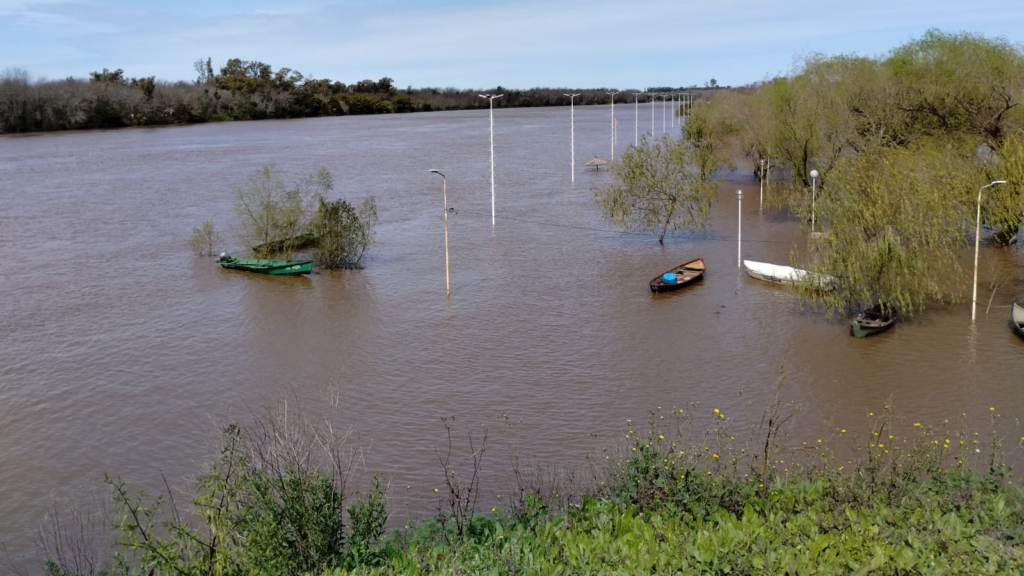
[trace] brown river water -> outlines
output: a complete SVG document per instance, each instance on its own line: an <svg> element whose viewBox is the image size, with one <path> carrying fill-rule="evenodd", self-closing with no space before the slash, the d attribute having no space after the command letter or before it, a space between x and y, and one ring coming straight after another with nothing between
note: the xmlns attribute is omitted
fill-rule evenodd
<svg viewBox="0 0 1024 576"><path fill-rule="evenodd" d="M428 512L441 476L433 446L444 443L443 415L475 429L484 424L494 430L490 467L498 471L508 462L500 417L522 420L523 450L552 464L576 462L658 406L720 406L740 429L758 421L786 362L784 396L802 407L793 432L813 434L827 419L862 430L868 414L891 401L907 421L936 421L963 415L983 427L993 406L1008 433L1024 411L1024 341L1009 331L1008 304L1024 300L1024 260L1019 251L983 248L977 324L972 329L969 303L932 309L875 338L853 339L846 319L830 319L802 307L786 289L749 278L736 267L737 188L742 188L743 258L787 264L792 247L806 241L795 220L758 210L758 184L747 167L727 175L709 230L672 236L662 247L650 236L620 234L601 219L590 188L609 181L609 173L581 167L592 156L609 156L609 109L604 106L576 110L576 182L570 182L569 108L495 110L496 225L491 227L488 111L228 123L180 127L0 137L0 538L15 555L31 547L31 533L52 501L98 492L105 472L159 493L161 471L173 482L199 471L218 429L251 408L283 398L319 407L333 388L338 393L337 426L357 432L368 470L385 470L410 508ZM275 278L229 271L188 252L190 229L211 218L231 244L233 192L254 170L273 161L288 182L323 166L335 173L337 194L353 201L374 194L381 220L364 270ZM705 280L677 294L651 295L648 279L699 255L709 264ZM441 180L430 168L447 174L450 217L451 297L446 300ZM633 109L619 105L618 153L633 142ZM995 275L999 285L988 314L989 283ZM649 109L640 109L640 130L650 130Z"/></svg>

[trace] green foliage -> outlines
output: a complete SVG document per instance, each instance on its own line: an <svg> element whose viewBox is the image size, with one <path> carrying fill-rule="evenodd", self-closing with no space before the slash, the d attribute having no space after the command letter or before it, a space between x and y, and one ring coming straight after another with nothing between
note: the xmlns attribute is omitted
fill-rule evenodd
<svg viewBox="0 0 1024 576"><path fill-rule="evenodd" d="M214 253L215 245L219 240L219 236L212 221L206 220L198 227L192 228L192 235L190 239L190 249L198 256L212 256Z"/></svg>
<svg viewBox="0 0 1024 576"><path fill-rule="evenodd" d="M310 424L301 422L299 429L284 421L259 421L248 427L233 424L224 431L224 442L218 458L196 481L188 508L179 512L171 495L171 510L166 512L164 497L151 498L144 493L132 495L124 481L108 478L118 510L119 554L117 567L137 566L146 574L183 576L321 573L332 568L377 564L380 560L380 540L387 517L386 488L378 478L370 494L347 508L353 524L349 539L344 522L345 502L343 468L336 438L314 434L313 439L305 436ZM324 450L326 467L309 466L318 458L316 450Z"/></svg>
<svg viewBox="0 0 1024 576"><path fill-rule="evenodd" d="M631 146L611 169L615 183L595 189L595 195L609 221L625 229L658 234L662 244L667 231L706 227L710 216L710 205L717 192L717 183L707 179L705 170L715 162L714 145L710 140L715 134L707 132L708 138L699 147L686 140L675 140L667 135L657 140L644 139L639 146Z"/></svg>
<svg viewBox="0 0 1024 576"><path fill-rule="evenodd" d="M833 291L804 291L806 298L824 302L829 310L857 309L879 302L908 315L923 309L930 303L956 297L968 275L961 274L960 255L967 241L962 232L974 205L972 181L963 182L960 162L947 156L950 152L925 146L912 149L873 146L857 155L842 158L836 166L827 191L818 197L816 206L817 218L829 222L830 230L819 242L820 260L814 269L836 277Z"/></svg>
<svg viewBox="0 0 1024 576"><path fill-rule="evenodd" d="M325 168L315 174L302 178L289 189L281 179L277 170L271 163L263 166L250 177L246 185L235 191L235 211L238 223L237 236L240 243L254 252L255 257L265 258L277 254L289 255L302 244L301 238L308 228L315 199L333 188L333 178Z"/></svg>
<svg viewBox="0 0 1024 576"><path fill-rule="evenodd" d="M729 420L715 409L715 423L698 446L680 443L688 425L682 412L657 410L651 414L647 432L628 431L622 457L611 458L607 491L552 513L533 496L529 508L540 512L516 516L495 515L468 539L454 546L439 537L434 522L392 537L393 549L384 565L332 570L327 576L358 574L867 574L1018 574L1024 567L1024 496L995 456L1000 444L996 436L982 459L969 431L915 426L914 433L902 438L893 433L891 411L869 416L867 442L847 441L846 429L837 430L829 437L784 450L764 474L742 466L752 458L750 449L765 439L759 434L743 442L729 433ZM839 444L843 453L854 453L849 464L835 456L832 446Z"/></svg>
<svg viewBox="0 0 1024 576"><path fill-rule="evenodd" d="M321 195L318 199L319 206L310 226L310 234L316 239L315 244L314 257L318 265L326 269L351 269L360 268L362 259L373 240L373 229L377 221L376 200L372 197L364 198L358 210L345 200L327 201Z"/></svg>

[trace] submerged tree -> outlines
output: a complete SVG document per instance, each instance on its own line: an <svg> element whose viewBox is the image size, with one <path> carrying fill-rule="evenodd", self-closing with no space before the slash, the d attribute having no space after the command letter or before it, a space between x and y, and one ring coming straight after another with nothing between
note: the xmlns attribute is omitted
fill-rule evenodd
<svg viewBox="0 0 1024 576"><path fill-rule="evenodd" d="M299 179L290 188L284 184L273 165L266 165L251 176L246 186L236 191L235 210L239 220L237 239L258 258L267 258L278 255L288 257L297 251L308 252L324 269L359 268L364 254L373 239L373 228L377 221L376 203L373 197L365 198L358 209L344 200L328 200L326 195L334 189L332 174L324 168Z"/></svg>
<svg viewBox="0 0 1024 576"><path fill-rule="evenodd" d="M360 268L362 259L366 250L373 240L373 228L377 221L377 211L375 199L371 197L365 198L357 209L345 200L328 201L319 196L319 207L310 227L310 233L316 238L315 243L314 257L319 266L326 269L347 269Z"/></svg>
<svg viewBox="0 0 1024 576"><path fill-rule="evenodd" d="M235 211L238 218L237 236L240 244L253 251L255 256L263 258L278 254L289 255L309 244L309 239L306 235L317 197L333 189L333 178L325 168L315 174L301 179L291 189L285 185L274 165L269 164L262 167L251 176L246 185L237 190L235 196Z"/></svg>
<svg viewBox="0 0 1024 576"><path fill-rule="evenodd" d="M214 252L215 246L219 239L219 235L216 231L212 221L206 220L198 227L192 228L192 235L190 239L190 246L193 252L198 256L212 256Z"/></svg>
<svg viewBox="0 0 1024 576"><path fill-rule="evenodd" d="M924 309L930 303L957 298L968 277L958 263L967 238L964 233L973 202L973 174L964 171L956 158L950 159L945 149L925 146L912 149L876 146L857 155L844 157L836 164L827 194L821 196L817 205L818 214L828 229L819 246L822 255L814 271L835 277L835 291L803 293L809 299L823 302L830 311L841 311L877 302L894 307L905 315Z"/></svg>
<svg viewBox="0 0 1024 576"><path fill-rule="evenodd" d="M666 233L670 230L705 228L710 218L710 205L717 191L717 183L707 179L701 169L699 150L685 140L676 140L666 135L657 140L644 139L638 147L631 146L624 154L620 162L612 166L611 171L615 178L615 183L595 189L595 194L607 219L625 229L658 234L658 241L663 244Z"/></svg>

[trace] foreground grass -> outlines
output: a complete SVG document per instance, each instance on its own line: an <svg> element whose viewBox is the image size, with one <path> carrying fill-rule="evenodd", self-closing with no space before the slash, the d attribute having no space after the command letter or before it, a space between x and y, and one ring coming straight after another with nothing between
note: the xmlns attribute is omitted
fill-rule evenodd
<svg viewBox="0 0 1024 576"><path fill-rule="evenodd" d="M787 436L783 425L789 420L777 401L766 409L762 422L737 436L722 411L690 408L652 411L644 430L625 430L622 441L594 457L583 470L557 482L520 468L515 457L512 493L487 514L476 513L486 436L469 440L470 455L457 461L450 450L440 459L444 476L434 518L384 537L388 484L378 476L370 492L359 496L344 491L351 458L342 438L295 418L273 413L227 428L218 458L196 479L188 506L130 491L124 481L109 479L117 510L115 552L102 569L82 571L59 546L51 548L46 572L54 576L159 574L200 575L306 574L316 576L404 574L1024 574L1024 495L1003 458L1019 456L1024 437L1005 448L997 432L997 414L991 409L992 432L982 436L962 423L932 428L919 423L896 425L887 406L877 417L870 412L863 438L839 428L801 443ZM450 449L452 424L445 420Z"/></svg>
<svg viewBox="0 0 1024 576"><path fill-rule="evenodd" d="M867 441L841 459L828 447L845 439L846 429L836 429L830 440L799 443L793 449L773 451L770 435L779 433L777 412L759 455L750 455L751 442L740 443L725 431L724 415L714 410L715 425L704 436L703 444L682 449L677 439L683 419L653 413L647 433L629 431L618 455L607 454L608 475L595 494L543 498L528 496L508 512L473 518L462 539L432 521L410 532L392 534L379 565L329 572L331 576L366 574L966 574L1020 574L1024 569L1024 497L1000 457L1005 452L995 432L986 446L967 428L933 430L915 423L905 439L892 434L892 414L870 415Z"/></svg>
<svg viewBox="0 0 1024 576"><path fill-rule="evenodd" d="M966 472L951 472L893 490L885 486L872 493L859 492L855 482L834 478L784 480L763 491L756 483L721 480L681 481L667 487L663 499L645 508L632 499L585 499L582 504L553 512L533 501L523 515L477 520L474 533L461 544L446 544L429 530L417 538L398 534L391 543L392 553L381 566L329 572L334 576L353 574L788 574L1019 574L1024 567L1024 521L1018 492L1003 489L993 477Z"/></svg>

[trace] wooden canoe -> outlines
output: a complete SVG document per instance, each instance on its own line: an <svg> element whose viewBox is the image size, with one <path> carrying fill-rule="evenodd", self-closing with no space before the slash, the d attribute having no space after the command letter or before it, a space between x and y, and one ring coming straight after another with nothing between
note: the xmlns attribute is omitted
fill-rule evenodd
<svg viewBox="0 0 1024 576"><path fill-rule="evenodd" d="M649 283L651 291L657 293L677 290L685 286L693 283L702 278L706 269L705 261L701 258L697 258L677 266L654 278Z"/></svg>
<svg viewBox="0 0 1024 576"><path fill-rule="evenodd" d="M1014 303L1011 305L1011 320L1016 331L1021 337L1024 337L1024 306Z"/></svg>
<svg viewBox="0 0 1024 576"><path fill-rule="evenodd" d="M851 332L854 337L860 338L879 333L886 330L892 326L896 319L897 315L894 309L886 311L881 304L876 304L855 316L851 323Z"/></svg>

